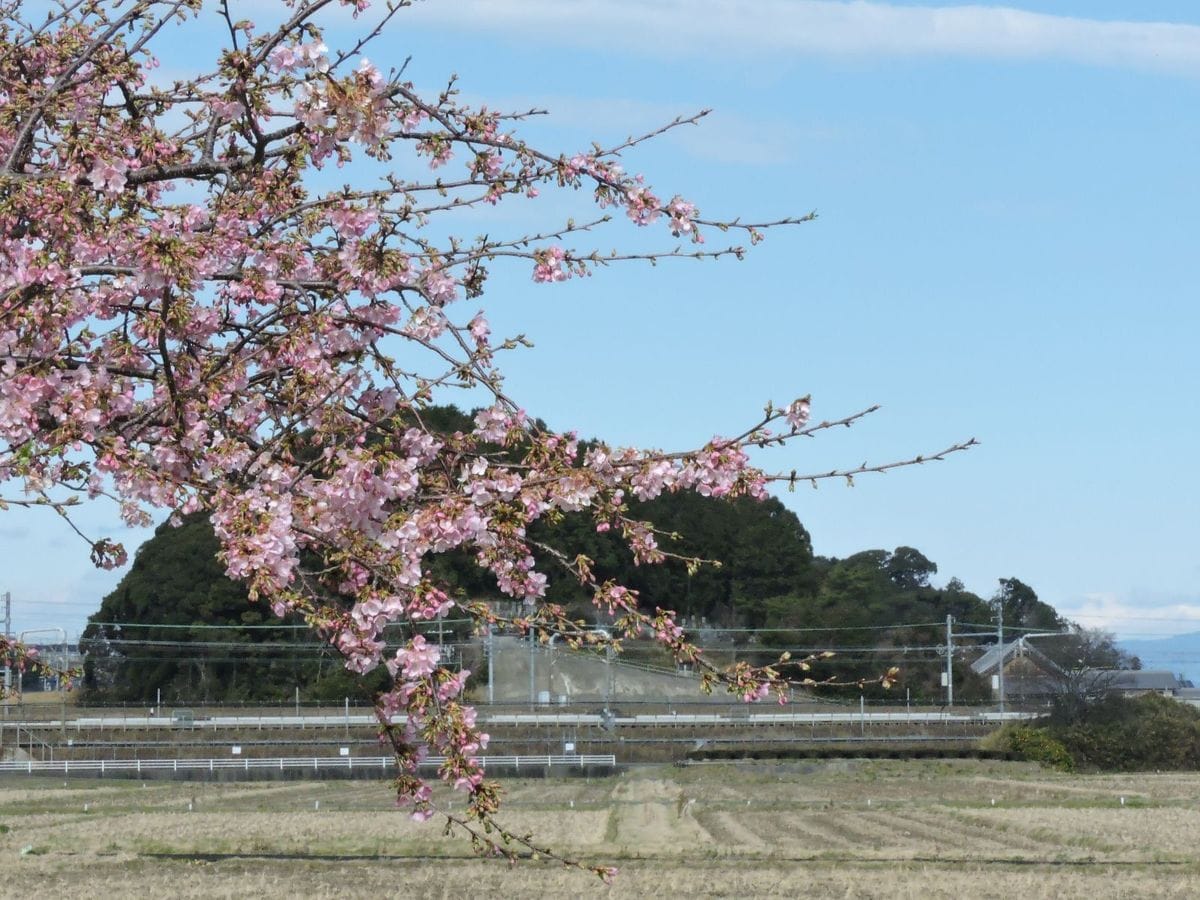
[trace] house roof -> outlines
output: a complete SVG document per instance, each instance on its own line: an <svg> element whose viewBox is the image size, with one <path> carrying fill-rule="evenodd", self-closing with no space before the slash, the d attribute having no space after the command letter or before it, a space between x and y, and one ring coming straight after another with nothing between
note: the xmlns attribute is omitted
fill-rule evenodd
<svg viewBox="0 0 1200 900"><path fill-rule="evenodd" d="M993 645L982 655L971 664L971 669L978 674L983 674L998 667L1002 662L1006 662L1015 652L1019 648L1020 640L1016 640L1002 645L998 644Z"/></svg>
<svg viewBox="0 0 1200 900"><path fill-rule="evenodd" d="M1183 687L1174 673L1164 670L1119 670L1114 675L1111 688L1119 690L1176 691Z"/></svg>
<svg viewBox="0 0 1200 900"><path fill-rule="evenodd" d="M993 645L982 655L971 664L972 670L978 674L984 674L998 668L1002 663L1006 663L1015 656L1026 656L1034 660L1037 667L1049 674L1055 674L1061 671L1058 665L1039 650L1023 636L1003 645Z"/></svg>

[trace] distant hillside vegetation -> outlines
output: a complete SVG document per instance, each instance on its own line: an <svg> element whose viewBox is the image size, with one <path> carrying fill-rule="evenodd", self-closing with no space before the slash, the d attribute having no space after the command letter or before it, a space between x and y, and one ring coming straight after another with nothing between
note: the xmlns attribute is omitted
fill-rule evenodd
<svg viewBox="0 0 1200 900"><path fill-rule="evenodd" d="M843 559L814 557L809 534L794 513L776 499L724 501L684 492L630 504L630 515L682 536L664 549L723 562L690 575L682 565L637 566L618 536L598 532L587 513L569 513L553 525L541 520L531 528L531 538L567 547L593 558L595 574L638 590L645 605L672 608L690 625L764 629L739 641L760 648L764 658L783 649L820 645L895 648L895 654L840 653L827 669L843 678L872 677L893 663L903 667L900 689L919 699L940 696L940 667L935 660L911 657L903 647L940 643L943 631L935 626L881 630L877 626L943 622L947 613L964 622L987 623L1002 602L1008 624L1044 628L1062 625L1061 618L1020 580L1004 578L997 596L986 602L953 578L941 589L930 585L938 566L913 547L864 551ZM218 545L205 516L191 516L179 527L164 525L138 550L129 572L101 603L84 634L85 690L92 699L150 702L161 692L165 700L257 700L290 697L298 685L309 698L368 695L377 685L345 674L337 657L305 629L261 628L281 624L264 605L250 603L242 587L226 578L217 557ZM478 567L469 553L453 552L430 559L430 573L458 595L475 599L503 599L492 576ZM573 615L594 620L595 611L585 590L571 577L549 568L549 599L567 606ZM448 406L434 411L437 429L449 431L470 429L470 416ZM984 691L964 669L959 695L965 700ZM846 628L870 628L859 635Z"/></svg>

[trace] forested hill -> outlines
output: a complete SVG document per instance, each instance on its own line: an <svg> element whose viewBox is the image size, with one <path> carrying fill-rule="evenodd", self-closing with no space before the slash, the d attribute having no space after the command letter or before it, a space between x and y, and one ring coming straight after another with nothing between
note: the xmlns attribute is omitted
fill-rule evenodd
<svg viewBox="0 0 1200 900"><path fill-rule="evenodd" d="M587 513L570 513L553 525L540 521L531 528L531 538L590 556L598 579L613 579L639 591L645 605L675 609L686 624L768 629L763 646L791 643L795 629L840 629L940 622L949 614L964 622L987 623L1002 602L1008 625L1057 629L1063 620L1018 579L1002 579L997 595L985 601L953 578L942 588L931 586L939 567L913 547L864 551L843 559L814 557L810 537L796 515L775 499L722 501L682 491L631 505L629 513L681 538L661 545L680 554L722 561L720 567L705 566L690 577L683 565L637 566L617 535L598 532ZM216 557L218 545L206 518L192 515L179 527L164 525L138 551L129 572L101 604L84 634L87 688L121 699L151 699L161 687L170 694L225 698L274 696L301 682L327 681L328 692L339 697L352 690L334 658L313 663L313 652L295 645L315 640L300 628L290 632L256 627L277 622L264 605L250 603L243 588L226 578ZM450 553L432 559L432 574L466 598L502 598L494 579L464 553ZM551 580L548 597L579 617L593 618L595 611L585 590L567 573L545 568ZM440 409L440 426L450 430L471 427L464 413ZM203 659L181 651L200 642L223 645ZM903 640L936 643L935 633L908 633ZM272 661L266 668L244 664L250 655ZM871 634L876 643L896 639L882 630ZM835 643L837 632L805 634Z"/></svg>
<svg viewBox="0 0 1200 900"><path fill-rule="evenodd" d="M1063 621L1022 582L1007 578L989 602L966 590L955 578L939 589L929 584L938 567L914 548L864 551L842 560L812 556L808 535L794 515L776 501L724 503L691 495L676 495L650 503L641 514L689 531L688 549L727 562L720 570L705 570L690 578L673 567L634 567L611 540L581 529L590 553L613 575L639 588L648 601L675 607L692 622L770 629L759 636L763 647L846 643L845 628L872 627L853 642L895 646L899 643L937 644L943 637L937 627L875 630L875 626L941 622L948 613L962 622L989 623L997 602L1004 602L1006 623L1039 628L1058 628ZM249 602L242 587L226 578L216 557L218 544L206 520L194 516L178 528L163 525L139 550L130 571L104 600L84 634L87 653L85 687L98 699L152 701L160 689L166 699L273 699L286 696L300 683L311 700L368 694L374 685L345 675L333 654L314 654L313 639L302 629L282 631L257 627L279 623L264 605ZM457 567L448 560L438 563L445 576L472 596L501 596L469 560ZM915 697L937 698L939 665L929 662L905 672L902 683ZM584 615L592 610L567 578L559 578L551 591ZM872 661L841 656L835 667L842 677L875 674Z"/></svg>

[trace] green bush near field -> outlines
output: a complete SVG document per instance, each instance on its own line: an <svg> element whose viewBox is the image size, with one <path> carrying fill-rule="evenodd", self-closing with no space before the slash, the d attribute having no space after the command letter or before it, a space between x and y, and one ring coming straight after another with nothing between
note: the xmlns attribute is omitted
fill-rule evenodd
<svg viewBox="0 0 1200 900"><path fill-rule="evenodd" d="M1045 720L1036 725L1007 726L990 736L982 746L988 749L1009 751L1064 771L1080 769L1105 771L1174 770L1200 770L1200 713L1194 707L1154 694L1134 698L1110 696L1089 705L1078 720L1068 723Z"/></svg>
<svg viewBox="0 0 1200 900"><path fill-rule="evenodd" d="M1200 713L1193 707L1169 698L1151 694L1136 698L1108 697L1090 707L1081 721L1065 726L1050 726L1052 734L1062 741L1078 765L1109 771L1127 771L1151 769L1190 770L1200 768Z"/></svg>
<svg viewBox="0 0 1200 900"><path fill-rule="evenodd" d="M1072 772L1076 770L1075 760L1066 746L1046 729L1024 725L1007 725L982 741L982 747L986 750L1013 753L1026 760L1037 762L1059 771Z"/></svg>

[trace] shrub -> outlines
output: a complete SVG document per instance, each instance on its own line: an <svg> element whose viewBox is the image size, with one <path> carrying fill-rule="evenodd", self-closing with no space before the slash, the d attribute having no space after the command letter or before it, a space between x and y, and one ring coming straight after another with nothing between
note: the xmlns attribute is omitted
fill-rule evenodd
<svg viewBox="0 0 1200 900"><path fill-rule="evenodd" d="M1052 733L1064 744L1078 764L1105 770L1128 771L1146 769L1200 769L1200 713L1192 707L1158 695L1146 695L1138 698L1109 697L1089 707L1080 721L1071 725L1052 728Z"/></svg>
<svg viewBox="0 0 1200 900"><path fill-rule="evenodd" d="M1047 729L1027 726L1007 726L995 734L995 740L986 742L994 745L985 749L1003 750L1017 754L1022 758L1040 763L1060 771L1069 772L1075 771L1075 761L1069 749Z"/></svg>

